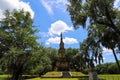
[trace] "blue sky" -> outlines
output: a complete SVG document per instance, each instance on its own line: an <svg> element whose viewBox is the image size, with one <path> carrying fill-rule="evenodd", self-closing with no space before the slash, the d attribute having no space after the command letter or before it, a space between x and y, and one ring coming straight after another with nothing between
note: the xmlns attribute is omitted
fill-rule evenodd
<svg viewBox="0 0 120 80"><path fill-rule="evenodd" d="M29 3L35 14L34 17L34 23L40 31L39 33L38 33L41 38L37 41L40 42L42 42L45 46L49 47L50 46L56 48L60 47L58 46L59 42L59 36L62 31L63 35L64 40L63 38L63 40L65 44L65 48L71 47L74 48L78 48L79 46L79 42L83 41L83 39L87 36L87 32L81 28L77 30L74 30L73 26L72 28L72 25L69 14L68 13L66 10L66 8L67 0L36 0L36 2L32 0L25 0L23 1L27 2L31 1L29 2L31 3Z"/></svg>
<svg viewBox="0 0 120 80"><path fill-rule="evenodd" d="M4 17L2 13L3 13L4 10L8 9L12 11L14 9L22 9L22 7L25 11L29 11L31 14L32 19L33 17L34 23L34 24L39 31L38 33L37 31L37 36L41 37L41 38L37 40L40 44L41 43L47 47L50 47L57 48L58 50L59 46L60 34L62 31L63 35L63 40L65 44L65 48L70 48L68 47L75 48L79 48L79 42L82 42L87 36L87 31L81 27L80 28L76 30L74 29L71 21L70 18L69 14L66 10L66 4L68 3L67 0L0 0L0 19ZM113 56L112 51L104 48L104 62L110 62L115 61ZM115 7L118 7L119 0L116 0L115 5ZM119 60L120 59L120 55L118 55Z"/></svg>

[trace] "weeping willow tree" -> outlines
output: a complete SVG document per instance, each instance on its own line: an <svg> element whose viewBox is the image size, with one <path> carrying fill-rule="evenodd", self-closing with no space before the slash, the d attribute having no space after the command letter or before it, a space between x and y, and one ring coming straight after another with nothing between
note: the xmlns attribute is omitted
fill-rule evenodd
<svg viewBox="0 0 120 80"><path fill-rule="evenodd" d="M120 35L119 37L120 33L120 11L119 9L115 7L115 0L68 0L69 2L68 7L67 5L67 9L71 17L72 22L74 26L74 28L78 29L81 25L84 29L85 28L87 27L88 33L88 37L92 34L94 33L95 34L94 37L90 37L93 38L94 38L95 41L98 41L96 42L103 45L101 46L105 46L104 47L112 50L117 64L119 69L120 69L120 67L116 54L116 49L117 49L119 53L120 47ZM91 44L90 44L87 46L92 45L92 41ZM87 24L88 26L85 25Z"/></svg>

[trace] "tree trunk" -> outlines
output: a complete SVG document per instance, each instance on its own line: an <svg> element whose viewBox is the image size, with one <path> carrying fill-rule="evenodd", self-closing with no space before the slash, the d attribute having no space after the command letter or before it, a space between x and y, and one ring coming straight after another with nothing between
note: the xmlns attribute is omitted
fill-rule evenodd
<svg viewBox="0 0 120 80"><path fill-rule="evenodd" d="M17 68L13 70L13 74L12 75L11 80L21 80L22 70L23 72L23 68L24 67L21 66L17 67Z"/></svg>
<svg viewBox="0 0 120 80"><path fill-rule="evenodd" d="M95 68L91 68L93 67L89 68L89 80L98 80L98 76L96 71Z"/></svg>
<svg viewBox="0 0 120 80"><path fill-rule="evenodd" d="M9 80L19 80L19 73L18 72L14 72L12 75L11 79Z"/></svg>
<svg viewBox="0 0 120 80"><path fill-rule="evenodd" d="M119 73L120 71L120 67L119 62L115 53L114 49L112 49L114 56L118 67Z"/></svg>

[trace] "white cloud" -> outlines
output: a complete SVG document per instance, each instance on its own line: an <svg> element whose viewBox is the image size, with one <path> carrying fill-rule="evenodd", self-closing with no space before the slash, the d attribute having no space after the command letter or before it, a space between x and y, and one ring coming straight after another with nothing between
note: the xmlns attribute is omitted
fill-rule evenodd
<svg viewBox="0 0 120 80"><path fill-rule="evenodd" d="M56 37L52 38L49 38L46 42L47 45L54 44L59 44L60 42L60 37ZM63 40L64 44L74 44L78 43L77 39L73 38L65 37Z"/></svg>
<svg viewBox="0 0 120 80"><path fill-rule="evenodd" d="M106 55L112 55L112 50L111 49L103 48L103 53Z"/></svg>
<svg viewBox="0 0 120 80"><path fill-rule="evenodd" d="M43 0L41 0L42 5L43 5L48 12L48 13L53 15L53 11L51 6L47 1Z"/></svg>
<svg viewBox="0 0 120 80"><path fill-rule="evenodd" d="M30 6L28 2L27 3L20 0L0 0L0 19L4 17L3 14L5 10L9 10L12 11L14 9L18 9L16 10L23 9L26 11L29 11L31 14L32 19L34 17L34 13Z"/></svg>
<svg viewBox="0 0 120 80"><path fill-rule="evenodd" d="M120 0L115 0L114 5L114 7L120 9L120 5L118 4L120 4Z"/></svg>
<svg viewBox="0 0 120 80"><path fill-rule="evenodd" d="M54 44L59 44L60 42L60 37L56 37L52 38L49 38L46 42L47 45Z"/></svg>
<svg viewBox="0 0 120 80"><path fill-rule="evenodd" d="M72 31L73 29L73 27L69 27L64 21L60 20L57 21L51 24L51 28L50 28L48 33L52 36L53 35L55 34L60 35L61 32Z"/></svg>
<svg viewBox="0 0 120 80"><path fill-rule="evenodd" d="M54 9L55 8L59 9L64 12L66 9L66 4L69 2L66 0L41 0L42 5L43 5L48 12L50 14L54 14L53 8Z"/></svg>
<svg viewBox="0 0 120 80"><path fill-rule="evenodd" d="M64 43L69 44L74 44L78 43L77 39L73 38L65 37L64 41L63 39Z"/></svg>
<svg viewBox="0 0 120 80"><path fill-rule="evenodd" d="M61 32L63 33L69 31L73 31L74 30L73 27L69 27L64 21L60 20L57 21L51 24L51 27L49 28L48 33L42 32L39 33L44 37L49 37L48 40L47 39L45 44L49 45L52 44L59 44L60 42L60 37L57 36L60 36ZM63 42L66 44L74 44L78 43L77 39L73 38L65 37L64 39L63 37Z"/></svg>

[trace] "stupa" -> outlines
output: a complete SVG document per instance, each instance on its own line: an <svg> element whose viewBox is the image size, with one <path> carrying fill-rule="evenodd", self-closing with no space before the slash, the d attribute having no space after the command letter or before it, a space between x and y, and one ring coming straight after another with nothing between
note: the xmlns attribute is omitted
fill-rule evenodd
<svg viewBox="0 0 120 80"><path fill-rule="evenodd" d="M61 35L60 41L58 53L58 57L56 63L55 70L60 71L68 71L69 69L69 65L66 59L65 54L64 44L62 36L62 32L61 34L60 37Z"/></svg>

